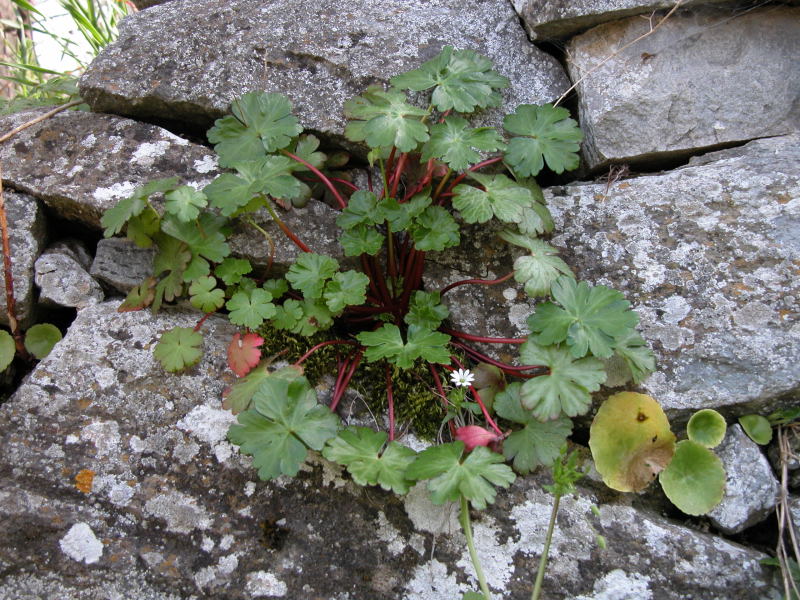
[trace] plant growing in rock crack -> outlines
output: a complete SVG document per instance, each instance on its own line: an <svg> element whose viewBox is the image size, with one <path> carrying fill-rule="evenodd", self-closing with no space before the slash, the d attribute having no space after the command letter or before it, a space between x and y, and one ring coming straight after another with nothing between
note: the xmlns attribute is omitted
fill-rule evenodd
<svg viewBox="0 0 800 600"><path fill-rule="evenodd" d="M250 456L262 480L297 473L311 449L344 466L356 482L403 494L417 482L426 480L433 503L460 502L461 520L482 592L475 597L490 597L470 533L470 508L483 509L520 474L555 465L555 508L579 475L575 456L560 452L572 430L571 418L589 412L592 394L607 378L602 360L616 355L627 364L636 383L655 369L653 357L635 328L639 319L618 290L577 281L554 247L542 238L554 227L535 178L546 165L557 173L577 167L581 132L563 107L523 105L503 120L508 139L493 127L471 127L467 115L499 104L508 80L492 70L491 61L473 51L444 48L441 54L412 71L393 77L389 89L373 86L345 104L347 139L369 146L368 162L380 171L380 179L360 190L335 169L343 165L340 155L326 156L313 135L304 134L285 96L253 91L233 102L231 115L218 119L208 135L226 172L200 191L169 178L148 183L103 215L106 237L123 231L140 246L157 248L153 275L130 293L119 310L154 309L188 294L190 303L205 314L194 328L176 328L163 334L154 353L168 371L182 371L201 360L201 326L207 315L225 309L230 322L242 328L228 346L229 365L239 377L224 402L239 417L228 438ZM527 322L532 333L524 338L494 338L457 330L448 325L447 293L461 285L493 286L514 278L531 298L541 298ZM425 255L458 246L464 226L483 227L491 221L502 223L499 239L525 251L509 273L492 280L467 279L436 289L424 288ZM258 229L274 252L274 240L252 219L255 211L265 211L301 252L284 276L255 272L249 261L232 256L227 240L234 218ZM280 217L281 211L304 205L319 184L337 208L344 256L360 268L346 268L335 258L313 252L314 242L288 227ZM385 431L342 425L336 411L345 392L359 374L382 384L387 416ZM397 418L407 403L422 402L441 416L440 443L418 453L397 441ZM328 407L320 403L303 369L323 355L336 375ZM290 363L271 368L279 356L263 359L262 350L278 333L286 346L276 354L293 355ZM493 358L475 344L519 347L519 359L512 363ZM425 108L409 101L405 89L426 100Z"/></svg>

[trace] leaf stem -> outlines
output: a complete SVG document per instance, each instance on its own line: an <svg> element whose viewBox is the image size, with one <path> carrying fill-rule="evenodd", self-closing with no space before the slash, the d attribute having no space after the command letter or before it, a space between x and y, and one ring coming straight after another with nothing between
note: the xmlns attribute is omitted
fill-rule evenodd
<svg viewBox="0 0 800 600"><path fill-rule="evenodd" d="M341 209L345 209L347 207L347 203L333 184L322 172L307 161L299 157L284 149L280 151L286 156L302 164L312 172L327 187L339 204Z"/></svg>
<svg viewBox="0 0 800 600"><path fill-rule="evenodd" d="M214 311L206 313L205 313L203 317L199 320L193 329L194 332L198 332L199 330L207 319L213 314L214 314Z"/></svg>
<svg viewBox="0 0 800 600"><path fill-rule="evenodd" d="M329 340L317 344L300 357L294 364L294 366L298 366L308 358L312 354L319 349L325 346L332 345L344 345L359 346L356 342L348 340Z"/></svg>
<svg viewBox="0 0 800 600"><path fill-rule="evenodd" d="M461 493L460 500L460 511L459 520L466 539L470 556L479 584L481 590L486 600L491 600L491 595L478 557L473 538L469 513L469 508L467 500L465 496Z"/></svg>
<svg viewBox="0 0 800 600"><path fill-rule="evenodd" d="M499 368L508 374L522 378L531 378L548 373L549 368L536 365L513 366L494 359L461 342L454 341L450 343L465 351L471 358L480 362L485 362ZM534 374L527 374L521 372L535 369L541 372Z"/></svg>
<svg viewBox="0 0 800 600"><path fill-rule="evenodd" d="M391 371L388 363L385 366L385 375L387 396L389 427L389 441L393 441L395 438L395 423L394 404Z"/></svg>
<svg viewBox="0 0 800 600"><path fill-rule="evenodd" d="M538 600L541 594L543 581L547 563L549 551L553 534L561 496L556 493L553 505L544 545L538 568L537 575L531 597L531 600Z"/></svg>
<svg viewBox="0 0 800 600"><path fill-rule="evenodd" d="M275 244L273 239L271 235L264 229L257 224L253 219L248 216L244 218L244 220L262 234L265 238L270 248L270 254L269 259L266 270L268 272L271 268L274 261L275 253Z"/></svg>
<svg viewBox="0 0 800 600"><path fill-rule="evenodd" d="M352 378L362 359L364 350L363 348L358 350L355 356L352 360L349 368L344 377L336 388L332 400L330 407L331 412L335 410L344 394Z"/></svg>
<svg viewBox="0 0 800 600"><path fill-rule="evenodd" d="M514 272L513 271L500 278L492 280L476 279L469 279L457 281L448 285L440 291L440 295L443 295L452 289L459 286L468 284L487 285L494 285L502 283L514 276Z"/></svg>
<svg viewBox="0 0 800 600"><path fill-rule="evenodd" d="M288 238L303 252L311 253L310 248L297 237L279 217L271 205L271 202L267 201L265 205L269 212L271 217Z"/></svg>
<svg viewBox="0 0 800 600"><path fill-rule="evenodd" d="M441 331L450 335L463 339L476 342L487 343L523 344L527 341L525 338L499 338L493 337L477 336L463 332L446 328L441 328Z"/></svg>

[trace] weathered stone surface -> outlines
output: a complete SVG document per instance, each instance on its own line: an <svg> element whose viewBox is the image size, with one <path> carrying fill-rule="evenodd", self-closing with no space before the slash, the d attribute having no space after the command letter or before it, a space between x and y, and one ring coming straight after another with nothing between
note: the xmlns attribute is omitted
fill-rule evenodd
<svg viewBox="0 0 800 600"><path fill-rule="evenodd" d="M33 291L35 262L44 248L46 241L45 217L39 202L29 196L4 189L4 195L7 220L10 232L9 237L16 312L16 317L21 327L29 326L33 317L34 297ZM2 265L2 248L0 248L0 324L9 325L5 287L5 274Z"/></svg>
<svg viewBox="0 0 800 600"><path fill-rule="evenodd" d="M171 1L172 0L133 0L133 4L138 8L136 9L142 10L148 8Z"/></svg>
<svg viewBox="0 0 800 600"><path fill-rule="evenodd" d="M147 312L117 314L114 303L104 303L82 310L65 337L0 412L0 525L5 533L0 558L5 577L0 584L0 596L8 598L100 599L120 595L131 600L213 598L246 599L268 596L297 599L452 600L474 585L462 535L456 532L455 506L433 507L419 487L400 500L377 489L359 489L330 464L315 457L297 479L258 483L249 460L241 457L224 438L232 416L220 408L220 393L233 377L225 369L225 347L234 329L217 317L205 322L205 358L185 375L164 374L151 353L161 331L175 325L192 326L197 315L176 310L154 316ZM580 488L580 497L563 499L545 586L546 597L595 598L649 598L760 599L775 595L774 572L758 565L762 554L631 508L621 496ZM551 502L540 477L528 477L501 492L491 510L475 516L474 532L487 575L501 598L522 598L530 594L531 567L541 551ZM608 549L596 547L595 531L607 537ZM591 503L600 505L600 517L592 517Z"/></svg>
<svg viewBox="0 0 800 600"><path fill-rule="evenodd" d="M611 162L640 162L674 158L724 144L790 133L800 128L800 60L800 8L774 6L750 11L732 18L729 11L711 12L707 10L679 12L651 35L612 58L584 80L579 87L579 110L581 123L586 136L582 151L589 167L598 169ZM570 76L576 80L626 43L645 33L649 26L647 20L637 16L599 26L573 39L568 48Z"/></svg>
<svg viewBox="0 0 800 600"><path fill-rule="evenodd" d="M50 252L39 257L35 264L35 283L40 289L39 299L42 304L76 308L82 308L99 302L104 299L104 294L99 284L76 260L65 254Z"/></svg>
<svg viewBox="0 0 800 600"><path fill-rule="evenodd" d="M582 184L546 189L545 195L555 220L557 234L552 240L581 279L621 289L641 316L640 328L656 354L659 369L641 387L659 400L671 415L711 406L732 417L751 412L765 413L780 406L794 406L800 385L800 327L798 320L800 296L800 167L800 135L754 141L742 147L705 155L685 167L660 175L639 177L612 184Z"/></svg>
<svg viewBox="0 0 800 600"><path fill-rule="evenodd" d="M41 199L60 216L96 227L103 212L131 193L136 187L154 179L176 176L184 183L197 187L206 186L218 173L215 154L203 146L192 143L159 127L113 116L84 112L63 112L22 132L0 146L4 181L19 190L25 191ZM27 111L0 118L0 130L7 131L37 115L41 111Z"/></svg>
<svg viewBox="0 0 800 600"><path fill-rule="evenodd" d="M144 11L123 21L118 41L105 49L81 78L81 94L95 110L147 118L167 118L206 125L227 111L231 100L248 91L261 90L284 93L290 98L303 125L340 140L344 128L343 105L348 98L361 94L368 85L387 81L392 76L415 67L438 53L444 45L473 49L492 58L497 70L511 79L511 88L505 92L506 108L523 103L541 103L555 99L568 85L567 78L556 60L529 44L511 5L493 0L431 0L357 0L344 5L337 0L325 0L311 3L300 0L284 0L266 4L259 0L178 0Z"/></svg>
<svg viewBox="0 0 800 600"><path fill-rule="evenodd" d="M724 496L722 502L709 513L708 517L719 530L729 534L737 533L764 520L773 512L776 503L779 486L766 457L758 446L747 436L739 425L736 424L728 428L725 439L714 451L722 460L727 476Z"/></svg>
<svg viewBox="0 0 800 600"><path fill-rule="evenodd" d="M67 238L54 243L47 248L44 253L50 253L61 254L69 256L83 268L88 271L93 261L93 259L86 246L82 241L72 238Z"/></svg>
<svg viewBox="0 0 800 600"><path fill-rule="evenodd" d="M531 39L536 41L557 40L565 39L590 28L607 22L637 15L650 15L655 13L655 23L669 9L675 6L676 0L517 0L511 0L525 26ZM683 0L681 8L686 8L699 5L728 5L732 8L745 3L740 0Z"/></svg>
<svg viewBox="0 0 800 600"><path fill-rule="evenodd" d="M102 239L98 243L94 260L91 267L90 274L95 278L121 293L126 294L141 283L144 279L152 275L153 261L156 252L155 248L141 248L131 241L123 238Z"/></svg>

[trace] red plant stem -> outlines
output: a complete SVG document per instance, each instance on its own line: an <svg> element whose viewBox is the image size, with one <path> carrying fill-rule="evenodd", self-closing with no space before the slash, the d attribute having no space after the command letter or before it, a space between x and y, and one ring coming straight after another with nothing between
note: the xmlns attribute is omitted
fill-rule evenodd
<svg viewBox="0 0 800 600"><path fill-rule="evenodd" d="M9 235L2 184L2 173L0 170L0 235L2 238L3 270L5 283L6 303L6 311L12 336L14 340L16 349L21 358L27 361L31 360L31 357L24 345L23 337L16 316L16 309L13 285L13 276L11 264L11 257Z"/></svg>
<svg viewBox="0 0 800 600"><path fill-rule="evenodd" d="M398 161L397 167L394 172L390 198L395 198L401 177L406 165L408 154L406 153L402 153Z"/></svg>
<svg viewBox="0 0 800 600"><path fill-rule="evenodd" d="M332 412L337 406L348 386L363 356L363 349L360 349L351 363L350 367L335 392L331 405Z"/></svg>
<svg viewBox="0 0 800 600"><path fill-rule="evenodd" d="M495 164L503 160L503 156L498 156L483 161L476 164L469 168L468 171L461 174L455 178L448 188L448 192L452 191L453 188L466 178L469 172L473 172L490 165Z"/></svg>
<svg viewBox="0 0 800 600"><path fill-rule="evenodd" d="M329 179L333 182L339 183L344 186L349 188L354 191L358 191L359 189L358 187L351 182L341 178L330 177L332 178Z"/></svg>
<svg viewBox="0 0 800 600"><path fill-rule="evenodd" d="M368 255L362 253L361 258L362 269L364 273L368 276L369 282L369 286L372 293L375 297L380 297L380 293L376 283L374 275L372 271Z"/></svg>
<svg viewBox="0 0 800 600"><path fill-rule="evenodd" d="M429 369L431 373L434 380L435 385L440 396L446 413L448 407L446 398L446 394L443 388L439 375L434 366L430 363L428 363ZM456 433L455 425L451 419L448 423L451 434L451 436L455 437Z"/></svg>
<svg viewBox="0 0 800 600"><path fill-rule="evenodd" d="M476 401L480 407L487 422L495 431L501 438L506 437L489 414L487 409L480 396L478 392L474 387L475 386L470 385L469 388L474 397Z"/></svg>
<svg viewBox="0 0 800 600"><path fill-rule="evenodd" d="M312 252L308 246L298 238L280 218L268 202L266 205L271 217L288 238L302 251L308 253Z"/></svg>
<svg viewBox="0 0 800 600"><path fill-rule="evenodd" d="M505 437L503 433L491 417L477 390L470 384L469 388L480 408L487 422L501 438ZM460 368L464 368L456 356L451 356L451 360L457 364ZM446 370L453 371L454 369L448 365L443 365Z"/></svg>
<svg viewBox="0 0 800 600"><path fill-rule="evenodd" d="M330 408L331 411L335 410L341 396L338 393L342 382L349 366L350 354L343 360L337 357L337 378L332 391L332 396Z"/></svg>
<svg viewBox="0 0 800 600"><path fill-rule="evenodd" d="M534 365L514 366L494 359L465 344L456 341L451 343L455 346L460 348L466 352L471 358L479 362L485 362L499 368L508 374L516 377L525 378L532 378L546 373L550 370L546 367ZM534 369L542 371L540 373L534 374L528 374L521 372Z"/></svg>
<svg viewBox="0 0 800 600"><path fill-rule="evenodd" d="M355 346L359 345L356 342L348 340L329 340L320 343L314 346L309 350L294 363L294 366L298 366L308 358L312 354L319 349L325 346L332 345L348 345Z"/></svg>
<svg viewBox="0 0 800 600"><path fill-rule="evenodd" d="M215 312L211 312L207 313L198 321L193 330L195 332L199 331L199 330L207 319Z"/></svg>
<svg viewBox="0 0 800 600"><path fill-rule="evenodd" d="M394 165L394 161L396 153L396 147L392 147L391 151L386 163L386 172L387 174L391 173ZM386 197L388 192L389 185L389 181L385 181L383 186L382 197Z"/></svg>
<svg viewBox="0 0 800 600"><path fill-rule="evenodd" d="M409 277L404 280L404 291L400 303L400 307L403 312L407 312L411 293L419 288L422 280L422 276L424 268L424 262L425 252L415 250Z"/></svg>
<svg viewBox="0 0 800 600"><path fill-rule="evenodd" d="M333 184L322 172L307 161L285 150L280 150L284 155L302 164L318 177L322 183L326 186L333 195L339 204L341 209L345 209L347 207L347 203Z"/></svg>
<svg viewBox="0 0 800 600"><path fill-rule="evenodd" d="M518 344L522 344L526 342L526 338L521 339L517 338L501 338L478 336L455 330L444 328L440 328L441 331L455 337L472 341L483 343L495 343Z"/></svg>
<svg viewBox="0 0 800 600"><path fill-rule="evenodd" d="M385 374L387 395L389 426L389 441L393 441L395 438L395 424L394 405L391 372L389 365L385 364Z"/></svg>
<svg viewBox="0 0 800 600"><path fill-rule="evenodd" d="M378 297L379 297L384 305L392 304L392 297L388 290L383 272L375 257L369 257L372 262L372 271L373 277L376 281L379 291Z"/></svg>
<svg viewBox="0 0 800 600"><path fill-rule="evenodd" d="M468 284L487 285L494 285L502 283L514 276L514 272L513 271L500 278L492 280L474 279L461 280L450 284L440 291L440 295L443 295L452 289L459 286Z"/></svg>

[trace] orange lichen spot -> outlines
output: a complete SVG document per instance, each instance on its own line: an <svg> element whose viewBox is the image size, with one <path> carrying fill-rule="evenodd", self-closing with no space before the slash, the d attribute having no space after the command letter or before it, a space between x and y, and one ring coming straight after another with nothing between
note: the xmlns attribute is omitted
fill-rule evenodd
<svg viewBox="0 0 800 600"><path fill-rule="evenodd" d="M86 494L91 493L93 486L93 481L95 473L94 471L87 469L82 469L75 477L75 485L78 490Z"/></svg>

